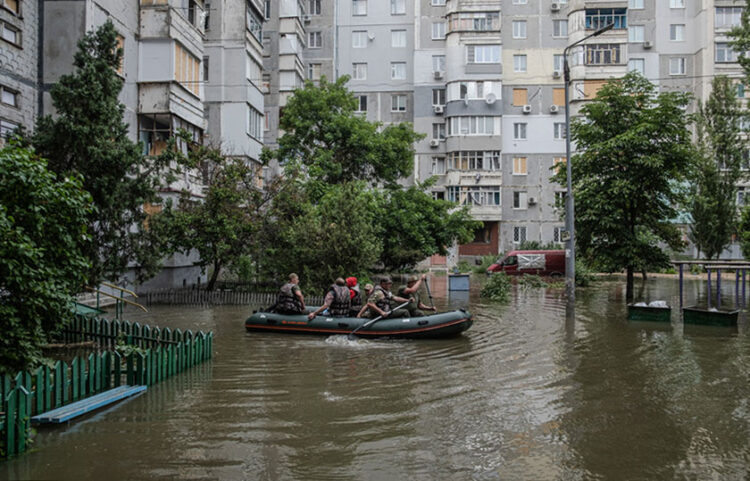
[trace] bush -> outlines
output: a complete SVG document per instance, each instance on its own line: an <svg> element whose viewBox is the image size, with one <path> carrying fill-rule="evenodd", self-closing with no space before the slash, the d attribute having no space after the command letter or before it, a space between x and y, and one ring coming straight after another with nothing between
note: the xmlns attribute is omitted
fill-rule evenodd
<svg viewBox="0 0 750 481"><path fill-rule="evenodd" d="M503 273L498 273L491 275L488 281L483 287L480 293L480 297L488 298L494 301L505 303L509 302L510 298L511 282L509 277Z"/></svg>
<svg viewBox="0 0 750 481"><path fill-rule="evenodd" d="M519 280L519 284L525 288L542 288L549 287L549 284L543 279L537 275L523 274Z"/></svg>
<svg viewBox="0 0 750 481"><path fill-rule="evenodd" d="M471 266L467 261L463 260L458 263L457 268L461 273L469 272L473 271Z"/></svg>
<svg viewBox="0 0 750 481"><path fill-rule="evenodd" d="M582 287L586 287L590 285L594 278L592 269L584 262L580 260L576 260L575 267L575 282L576 286Z"/></svg>
<svg viewBox="0 0 750 481"><path fill-rule="evenodd" d="M497 259L497 255L487 255L482 257L481 263L473 268L473 272L478 274L482 274L486 273L487 268L494 263Z"/></svg>

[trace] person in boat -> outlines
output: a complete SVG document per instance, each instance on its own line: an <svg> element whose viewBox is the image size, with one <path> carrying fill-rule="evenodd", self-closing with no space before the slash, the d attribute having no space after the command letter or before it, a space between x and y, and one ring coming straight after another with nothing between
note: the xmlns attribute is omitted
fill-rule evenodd
<svg viewBox="0 0 750 481"><path fill-rule="evenodd" d="M363 308L358 317L363 317L374 318L378 316L388 317L392 318L397 317L407 317L410 313L405 309L402 308L391 311L391 302L395 302L402 304L411 300L410 298L404 298L394 295L390 290L393 283L389 277L385 276L381 278L379 286L375 287L367 300L367 304Z"/></svg>
<svg viewBox="0 0 750 481"><path fill-rule="evenodd" d="M346 279L346 284L349 289L351 302L350 313L351 317L356 317L362 307L362 296L359 285L358 286L357 278L352 276Z"/></svg>
<svg viewBox="0 0 750 481"><path fill-rule="evenodd" d="M281 287L276 303L274 307L275 312L283 314L301 314L305 312L305 306L304 297L298 285L299 281L298 275L292 272L289 276L289 281Z"/></svg>
<svg viewBox="0 0 750 481"><path fill-rule="evenodd" d="M409 317L421 317L425 315L423 311L435 311L438 309L426 305L422 303L419 292L422 282L426 280L426 275L422 274L421 276L411 275L407 278L407 284L399 287L398 292L398 296L405 298L412 298L415 300L409 303L405 308L409 313Z"/></svg>
<svg viewBox="0 0 750 481"><path fill-rule="evenodd" d="M323 305L313 312L308 315L308 320L312 321L318 314L328 309L328 314L332 317L345 317L349 316L351 304L350 290L347 286L346 281L342 278L337 278L326 294Z"/></svg>

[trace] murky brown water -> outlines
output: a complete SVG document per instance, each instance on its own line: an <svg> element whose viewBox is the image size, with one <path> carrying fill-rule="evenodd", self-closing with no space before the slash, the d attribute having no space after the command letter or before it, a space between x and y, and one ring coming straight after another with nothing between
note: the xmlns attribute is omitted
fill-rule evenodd
<svg viewBox="0 0 750 481"><path fill-rule="evenodd" d="M0 465L0 479L193 480L583 480L746 479L750 470L750 339L743 322L738 330L684 327L675 314L672 325L626 322L623 282L604 282L579 294L575 323L566 320L561 290L518 290L511 306L498 306L456 296L447 301L436 278L433 293L439 306L469 304L478 321L461 337L445 340L349 342L345 337L314 337L245 332L242 324L249 311L245 308L153 308L148 315L127 311L128 318L165 326L216 331L214 361L155 386L142 395L64 427L40 430L33 453ZM676 281L649 280L641 294L648 299L668 299L676 306ZM704 287L695 282L688 285L687 298L700 296Z"/></svg>

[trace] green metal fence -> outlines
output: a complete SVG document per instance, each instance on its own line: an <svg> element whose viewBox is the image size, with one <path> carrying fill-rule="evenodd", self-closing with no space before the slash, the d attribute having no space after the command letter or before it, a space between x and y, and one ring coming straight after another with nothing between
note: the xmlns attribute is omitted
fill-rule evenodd
<svg viewBox="0 0 750 481"><path fill-rule="evenodd" d="M61 340L65 342L95 341L107 351L90 354L86 357L74 357L69 364L59 360L52 366L42 366L32 373L24 372L12 376L4 375L0 377L0 457L8 457L24 452L28 443L31 417L122 385L152 385L212 358L213 332L208 333L165 329L121 321L76 316L75 320L62 331ZM113 350L119 342L137 349L124 355Z"/></svg>

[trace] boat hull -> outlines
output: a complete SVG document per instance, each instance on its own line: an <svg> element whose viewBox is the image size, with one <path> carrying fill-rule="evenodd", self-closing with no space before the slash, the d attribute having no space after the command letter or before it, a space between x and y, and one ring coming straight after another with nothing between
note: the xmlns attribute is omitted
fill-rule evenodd
<svg viewBox="0 0 750 481"><path fill-rule="evenodd" d="M356 336L366 338L386 337L393 338L437 338L455 336L470 328L473 322L471 314L463 309L421 317L384 319L356 332ZM370 320L366 318L335 318L327 316L318 316L309 322L306 315L290 315L262 312L256 312L245 321L245 326L248 331L259 331L304 334L331 335L347 335Z"/></svg>

